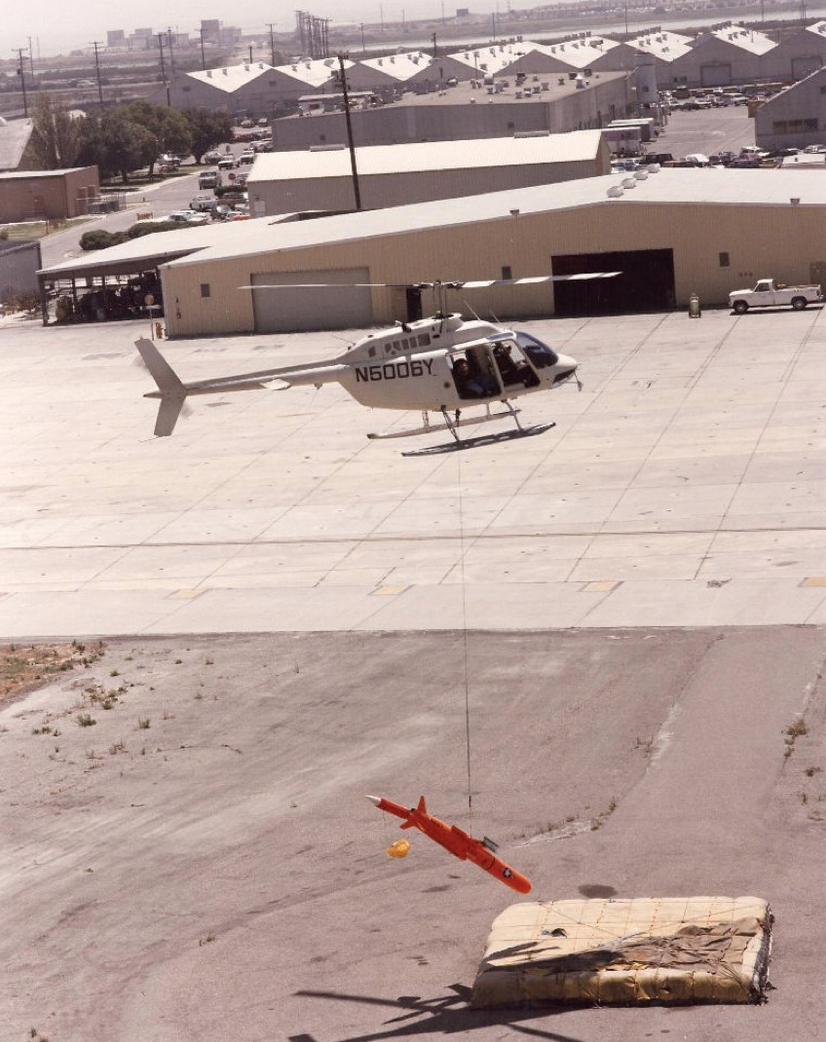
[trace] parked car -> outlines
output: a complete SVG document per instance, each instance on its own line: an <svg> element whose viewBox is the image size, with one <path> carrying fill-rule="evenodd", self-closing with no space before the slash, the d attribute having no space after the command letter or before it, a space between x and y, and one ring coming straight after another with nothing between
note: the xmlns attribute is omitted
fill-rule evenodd
<svg viewBox="0 0 826 1042"><path fill-rule="evenodd" d="M218 149L213 149L204 154L202 161L209 164L217 164L221 159L223 154Z"/></svg>
<svg viewBox="0 0 826 1042"><path fill-rule="evenodd" d="M252 150L242 152L238 159L238 165L251 165L254 161L256 157L256 153Z"/></svg>
<svg viewBox="0 0 826 1042"><path fill-rule="evenodd" d="M192 210L182 210L173 212L160 220L165 221L169 221L182 224L201 224L206 223L209 219L209 215L205 213Z"/></svg>
<svg viewBox="0 0 826 1042"><path fill-rule="evenodd" d="M222 179L220 171L203 171L199 174L198 185L200 189L214 188L222 186Z"/></svg>

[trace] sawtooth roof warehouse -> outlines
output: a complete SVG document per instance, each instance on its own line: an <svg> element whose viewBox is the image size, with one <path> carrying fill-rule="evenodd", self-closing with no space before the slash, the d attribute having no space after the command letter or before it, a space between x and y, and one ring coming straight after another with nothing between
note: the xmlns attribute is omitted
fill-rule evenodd
<svg viewBox="0 0 826 1042"><path fill-rule="evenodd" d="M452 290L447 303L455 310L494 314L501 318L626 313L684 306L695 291L704 305L724 304L730 291L765 275L789 281L826 282L826 187L821 170L728 170L676 168L649 173L644 179L606 175L556 184L287 223L271 216L226 227L215 226L149 236L87 261L83 257L40 273L42 281L119 266L121 272L167 250L185 254L160 265L168 336L187 336L366 326L414 317L417 305L427 312L432 306L426 290L422 300L405 286L437 279L480 279L615 270L623 273L616 279L486 289L469 294ZM258 292L240 286L299 283L344 283L324 289L288 289ZM364 282L392 284L400 288L351 287Z"/></svg>

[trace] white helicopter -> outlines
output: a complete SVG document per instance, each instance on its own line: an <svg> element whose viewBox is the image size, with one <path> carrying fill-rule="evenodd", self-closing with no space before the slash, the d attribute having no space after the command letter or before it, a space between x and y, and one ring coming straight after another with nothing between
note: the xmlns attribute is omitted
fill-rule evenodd
<svg viewBox="0 0 826 1042"><path fill-rule="evenodd" d="M186 397L266 388L282 390L295 385L339 384L359 403L369 407L422 412L422 425L414 429L368 434L369 438L401 438L448 430L459 442L458 427L510 417L522 431L512 400L527 394L554 389L574 379L579 387L576 359L558 353L531 334L479 319L465 321L460 314L445 311L446 290L616 277L620 272L603 272L564 276L544 276L502 280L421 283L415 289L432 289L441 306L433 317L398 324L394 327L362 338L343 354L329 360L184 383L151 340L142 338L135 343L158 388L144 397L161 399L154 432L159 437L171 436ZM463 410L482 406L483 414L462 418ZM429 413L441 413L442 422L431 423ZM246 289L282 289L278 286L259 286ZM494 403L501 403L505 410L491 411ZM318 284L282 288L318 288Z"/></svg>

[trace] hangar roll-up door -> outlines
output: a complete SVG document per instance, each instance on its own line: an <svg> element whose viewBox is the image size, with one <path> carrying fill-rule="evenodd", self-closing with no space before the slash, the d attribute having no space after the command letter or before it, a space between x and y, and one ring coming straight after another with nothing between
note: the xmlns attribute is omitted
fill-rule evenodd
<svg viewBox="0 0 826 1042"><path fill-rule="evenodd" d="M362 328L373 323L371 292L369 288L354 284L370 282L368 268L339 270L320 270L289 273L252 273L252 286L298 287L269 290L253 290L255 332L262 333L351 328ZM298 288L301 284L310 284L311 288Z"/></svg>
<svg viewBox="0 0 826 1042"><path fill-rule="evenodd" d="M715 64L711 65L701 66L700 72L701 76L701 85L705 87L724 86L730 85L732 81L731 65L727 64Z"/></svg>
<svg viewBox="0 0 826 1042"><path fill-rule="evenodd" d="M552 271L555 276L595 272L621 272L617 277L603 279L562 281L554 283L555 314L560 317L588 316L670 310L675 307L675 288L673 252L670 248L590 254L560 255L552 256Z"/></svg>

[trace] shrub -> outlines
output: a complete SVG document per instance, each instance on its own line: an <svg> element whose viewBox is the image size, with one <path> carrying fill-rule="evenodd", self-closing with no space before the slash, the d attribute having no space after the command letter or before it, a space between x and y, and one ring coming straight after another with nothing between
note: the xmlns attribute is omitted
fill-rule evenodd
<svg viewBox="0 0 826 1042"><path fill-rule="evenodd" d="M121 232L111 233L102 229L85 232L80 239L80 248L85 251L90 251L102 249L119 244L125 240L125 233Z"/></svg>
<svg viewBox="0 0 826 1042"><path fill-rule="evenodd" d="M154 222L144 221L132 225L125 234L127 238L131 240L150 234L178 229L191 226L188 224L172 221Z"/></svg>

